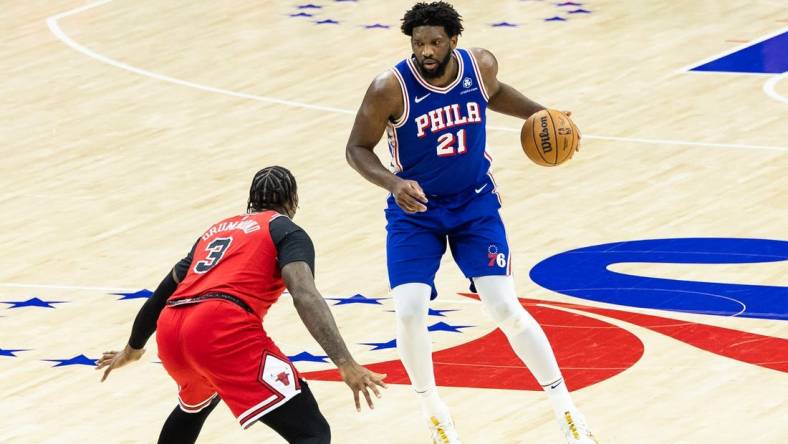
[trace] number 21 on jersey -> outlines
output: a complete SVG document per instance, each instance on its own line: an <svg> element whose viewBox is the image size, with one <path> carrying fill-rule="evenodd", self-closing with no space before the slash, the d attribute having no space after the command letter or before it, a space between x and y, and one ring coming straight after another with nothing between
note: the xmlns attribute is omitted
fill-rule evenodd
<svg viewBox="0 0 788 444"><path fill-rule="evenodd" d="M447 133L443 134L438 137L439 144L437 147L437 155L440 157L444 157L465 154L467 150L466 145L466 132L465 128L458 130L455 137L455 133Z"/></svg>

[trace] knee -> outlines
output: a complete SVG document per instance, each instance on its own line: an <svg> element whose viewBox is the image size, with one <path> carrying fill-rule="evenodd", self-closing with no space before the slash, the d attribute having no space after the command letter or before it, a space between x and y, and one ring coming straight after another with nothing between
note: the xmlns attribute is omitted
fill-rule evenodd
<svg viewBox="0 0 788 444"><path fill-rule="evenodd" d="M511 317L517 313L517 307L516 307L503 301L496 301L494 302L489 302L485 304L485 308L489 314L495 322L500 322L505 320ZM523 309L520 307L521 311Z"/></svg>
<svg viewBox="0 0 788 444"><path fill-rule="evenodd" d="M329 424L322 415L319 420L314 421L309 427L308 436L291 441L291 444L330 444L331 440L331 433Z"/></svg>
<svg viewBox="0 0 788 444"><path fill-rule="evenodd" d="M330 427L327 421L323 418L322 424L319 426L318 431L317 439L314 444L330 444L331 440L331 432Z"/></svg>
<svg viewBox="0 0 788 444"><path fill-rule="evenodd" d="M427 322L427 308L409 306L407 307L397 307L396 314L397 320L400 325L407 328L410 327L417 327L421 326Z"/></svg>
<svg viewBox="0 0 788 444"><path fill-rule="evenodd" d="M429 297L430 297L431 287L425 284L403 284L395 288L392 293L395 304L396 317L399 325L407 328L411 327L416 328L427 324Z"/></svg>
<svg viewBox="0 0 788 444"><path fill-rule="evenodd" d="M525 309L520 306L513 306L509 304L501 303L486 307L489 313L499 327L508 335L517 335L529 329L535 322L533 318Z"/></svg>

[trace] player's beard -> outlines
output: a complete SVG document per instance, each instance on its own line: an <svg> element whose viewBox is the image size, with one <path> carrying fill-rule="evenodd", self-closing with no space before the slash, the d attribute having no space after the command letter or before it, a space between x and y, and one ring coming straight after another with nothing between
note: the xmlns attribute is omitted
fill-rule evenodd
<svg viewBox="0 0 788 444"><path fill-rule="evenodd" d="M425 59L422 61L417 63L420 72L425 79L431 79L438 78L444 75L452 56L452 51L449 51L443 60L438 62L437 67L432 71L427 70L423 65L424 61L429 59ZM429 60L435 60L434 58Z"/></svg>

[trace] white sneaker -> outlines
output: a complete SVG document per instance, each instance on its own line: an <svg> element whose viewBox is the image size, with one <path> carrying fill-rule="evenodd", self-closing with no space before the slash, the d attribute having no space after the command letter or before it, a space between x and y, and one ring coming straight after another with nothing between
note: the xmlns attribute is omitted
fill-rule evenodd
<svg viewBox="0 0 788 444"><path fill-rule="evenodd" d="M431 435L433 444L462 444L457 433L452 420L449 418L447 421L441 422L434 416L429 417Z"/></svg>
<svg viewBox="0 0 788 444"><path fill-rule="evenodd" d="M584 417L578 411L565 411L563 416L558 418L565 436L567 444L598 444L598 441L594 437L586 425Z"/></svg>

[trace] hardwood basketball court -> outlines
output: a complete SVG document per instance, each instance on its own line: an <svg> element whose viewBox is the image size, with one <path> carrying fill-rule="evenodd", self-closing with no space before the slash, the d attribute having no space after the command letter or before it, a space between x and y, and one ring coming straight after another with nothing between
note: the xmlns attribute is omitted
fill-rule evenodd
<svg viewBox="0 0 788 444"><path fill-rule="evenodd" d="M409 55L409 40L398 31L399 19L412 2L333 1L191 2L53 0L5 3L2 15L0 133L0 246L0 390L0 443L155 442L162 423L177 401L176 387L157 362L154 339L140 362L113 373L105 384L84 362L125 344L134 315L146 296L210 223L244 209L250 177L261 167L277 163L289 167L299 181L300 209L295 219L316 241L318 282L355 357L365 365L396 360L394 322L385 269L384 192L363 180L345 163L344 148L356 109L372 77ZM784 1L641 2L565 2L497 0L453 2L466 21L460 45L490 48L500 62L500 78L546 106L571 111L584 136L580 152L561 168L543 168L530 163L519 147L520 121L490 112L488 143L514 258L513 267L520 297L547 330L577 401L601 443L788 443L788 104L788 80L773 68L788 59L788 47L777 44L788 31L788 10ZM466 296L467 282L447 255L437 279L433 337L443 394L465 443L562 443L545 395L533 389L476 300ZM348 388L319 374L308 379L338 443L427 443L429 438L408 385L391 384L374 411L355 412ZM323 354L299 321L288 295L266 317L266 329L286 353L305 359ZM262 425L243 432L225 406L219 406L207 422L199 443L283 442ZM687 70L763 42L764 72ZM294 359L301 372L329 370L332 364ZM581 270L593 260L599 263L595 280ZM387 160L385 142L377 150Z"/></svg>

